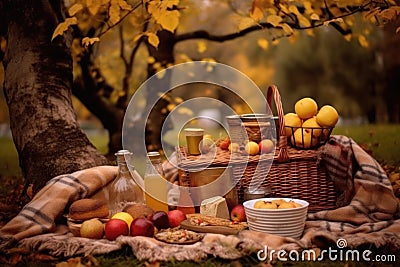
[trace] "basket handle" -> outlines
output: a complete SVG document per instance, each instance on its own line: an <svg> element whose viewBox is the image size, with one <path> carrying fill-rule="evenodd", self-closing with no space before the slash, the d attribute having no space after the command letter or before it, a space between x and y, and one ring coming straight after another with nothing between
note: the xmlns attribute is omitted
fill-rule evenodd
<svg viewBox="0 0 400 267"><path fill-rule="evenodd" d="M284 116L281 99L277 86L273 85L272 85L268 87L267 94L267 104L268 104L270 108L272 104L272 97L274 97L275 103L277 109L279 122L279 133L278 148L277 161L280 162L287 162L290 160L289 155L287 149L287 139L285 129L285 125ZM267 112L268 114L270 109L267 106Z"/></svg>

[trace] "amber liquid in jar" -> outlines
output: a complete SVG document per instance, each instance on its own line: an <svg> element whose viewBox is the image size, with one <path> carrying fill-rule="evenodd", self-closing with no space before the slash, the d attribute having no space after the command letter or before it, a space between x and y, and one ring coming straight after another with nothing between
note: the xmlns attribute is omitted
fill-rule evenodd
<svg viewBox="0 0 400 267"><path fill-rule="evenodd" d="M164 174L162 169L160 153L156 152L148 152L148 160L144 177L145 197L146 205L150 207L155 211L163 211L168 212L167 193L167 181L164 177Z"/></svg>

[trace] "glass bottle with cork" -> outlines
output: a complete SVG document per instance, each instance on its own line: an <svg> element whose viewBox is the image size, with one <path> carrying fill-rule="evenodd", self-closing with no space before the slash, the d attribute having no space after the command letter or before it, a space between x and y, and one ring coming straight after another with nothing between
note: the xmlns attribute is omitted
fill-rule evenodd
<svg viewBox="0 0 400 267"><path fill-rule="evenodd" d="M127 150L121 150L116 153L115 154L118 167L119 168L117 177L115 179L112 183L109 193L109 202L110 216L112 216L116 213L121 212L128 205L135 203L145 203L145 199L143 189L143 180L142 178L132 165L127 166L129 162L132 157L132 153Z"/></svg>
<svg viewBox="0 0 400 267"><path fill-rule="evenodd" d="M167 212L169 211L167 199L167 181L165 178L161 162L161 156L159 152L149 152L147 155L148 159L146 165L146 169L144 177L145 197L146 201L146 205L150 207L155 211L163 211Z"/></svg>

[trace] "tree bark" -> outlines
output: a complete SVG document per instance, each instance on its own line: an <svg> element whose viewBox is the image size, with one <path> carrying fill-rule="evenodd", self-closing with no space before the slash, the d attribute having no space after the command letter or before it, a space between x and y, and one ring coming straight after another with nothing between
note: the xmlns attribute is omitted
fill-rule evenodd
<svg viewBox="0 0 400 267"><path fill-rule="evenodd" d="M160 98L157 103L152 109L148 119L146 122L146 145L148 150L158 150L162 149L161 143L162 135L172 128L172 125L163 125L169 113L166 106L170 103L164 98ZM155 58L155 61L160 63L163 68L167 68L171 64L175 62L174 58L175 34L165 30L157 32L160 42L158 48L155 48L147 42L146 43L150 55ZM166 87L170 86L171 75L167 74L159 80L163 82L159 82L165 86L162 88L147 88L148 100L154 97L158 97L160 92L162 92ZM149 78L155 74L156 72L152 64L149 64L147 69L148 77Z"/></svg>
<svg viewBox="0 0 400 267"><path fill-rule="evenodd" d="M72 106L71 98L72 76L72 61L70 47L70 39L67 34L51 41L52 34L59 21L56 14L60 14L60 10L54 10L49 0L35 1L17 0L15 1L4 1L7 12L7 47L4 58L5 75L4 90L10 114L10 126L15 144L19 157L19 163L27 183L33 184L34 193L44 186L48 180L58 175L107 163L105 157L101 155L91 143L78 124L77 118Z"/></svg>
<svg viewBox="0 0 400 267"><path fill-rule="evenodd" d="M391 123L400 123L400 105L399 101L400 97L400 55L398 51L400 43L400 36L395 33L396 28L400 26L400 19L397 19L395 22L387 24L384 29L384 37L383 58L386 77L386 83L384 89L383 96L385 100L388 116L388 121Z"/></svg>

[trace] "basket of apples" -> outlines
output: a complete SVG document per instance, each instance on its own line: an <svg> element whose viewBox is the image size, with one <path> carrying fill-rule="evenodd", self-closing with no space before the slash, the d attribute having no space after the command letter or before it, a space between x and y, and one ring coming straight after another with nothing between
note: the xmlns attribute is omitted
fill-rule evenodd
<svg viewBox="0 0 400 267"><path fill-rule="evenodd" d="M337 110L332 105L324 105L318 111L318 105L316 101L308 96L299 100L295 104L295 114L293 112L285 114L284 118L285 124L285 133L291 145L299 149L315 149L326 143L331 133L339 118Z"/></svg>
<svg viewBox="0 0 400 267"><path fill-rule="evenodd" d="M245 114L241 115L237 115L227 116L226 120L229 127L229 136L233 143L239 145L239 147L244 147L248 141L252 141L258 144L265 139L275 139L273 134L274 134L275 127L273 125L274 120L272 115L266 114Z"/></svg>

